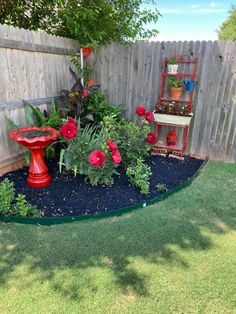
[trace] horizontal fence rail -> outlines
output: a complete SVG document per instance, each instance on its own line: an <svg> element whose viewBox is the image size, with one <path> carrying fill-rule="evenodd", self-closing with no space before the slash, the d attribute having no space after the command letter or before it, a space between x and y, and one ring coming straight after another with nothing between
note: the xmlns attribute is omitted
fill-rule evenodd
<svg viewBox="0 0 236 314"><path fill-rule="evenodd" d="M231 41L220 42L204 41L189 42L139 42L132 45L122 45L114 44L102 47L94 57L95 67L94 79L98 83L102 84L102 88L105 94L109 95L109 100L113 105L121 104L125 104L126 113L129 118L133 117L136 106L142 104L146 105L147 109L151 111L154 110L160 91L160 75L164 58L179 55L184 55L198 58L197 78L198 82L195 92L194 103L194 118L192 122L188 147L188 153L202 157L209 157L213 160L220 160L228 162L236 162L236 43Z"/></svg>

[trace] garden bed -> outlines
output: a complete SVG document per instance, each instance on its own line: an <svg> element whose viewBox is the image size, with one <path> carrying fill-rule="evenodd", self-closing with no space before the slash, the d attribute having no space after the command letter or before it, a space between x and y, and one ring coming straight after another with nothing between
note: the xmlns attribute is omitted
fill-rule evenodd
<svg viewBox="0 0 236 314"><path fill-rule="evenodd" d="M147 202L163 193L163 191L158 191L157 184L162 184L166 186L169 192L193 176L202 165L203 160L187 157L183 160L159 156L150 156L147 160L147 164L151 166L152 172L150 183L150 194L146 196L141 195L138 189L129 184L123 168L119 167L119 175L115 176L115 181L113 186L94 186L85 183L84 177L80 175L76 177L66 172L60 174L58 170L58 165L55 159L47 161L50 173L52 174L53 182L50 186L38 189L34 189L27 186L26 181L28 170L26 167L7 174L0 179L8 178L14 182L16 192L25 194L28 201L39 209L44 217L55 217L84 216L98 214Z"/></svg>

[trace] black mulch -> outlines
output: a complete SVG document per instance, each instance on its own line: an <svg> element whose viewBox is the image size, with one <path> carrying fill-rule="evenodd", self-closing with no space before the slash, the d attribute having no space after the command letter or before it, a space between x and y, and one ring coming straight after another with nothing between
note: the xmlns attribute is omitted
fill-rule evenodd
<svg viewBox="0 0 236 314"><path fill-rule="evenodd" d="M142 196L137 188L130 185L123 169L120 169L120 175L115 177L115 182L113 186L93 186L84 182L84 177L78 175L75 179L72 173L59 173L56 160L49 160L47 163L54 182L48 187L37 189L28 187L26 183L27 173L28 169L26 167L16 171L6 174L1 180L7 177L14 182L15 186L16 192L25 194L28 201L35 206L41 211L43 216L51 217L68 216L73 216L94 214L124 207L145 201L159 195L156 186L158 183L165 184L169 190L174 188L194 175L204 161L186 156L183 161L178 159L159 156L151 156L147 159L147 163L151 166L152 174L150 185L150 195L146 196Z"/></svg>

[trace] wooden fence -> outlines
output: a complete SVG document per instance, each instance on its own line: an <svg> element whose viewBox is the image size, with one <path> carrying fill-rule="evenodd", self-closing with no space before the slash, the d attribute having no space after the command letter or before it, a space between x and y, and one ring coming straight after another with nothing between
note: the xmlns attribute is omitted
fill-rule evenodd
<svg viewBox="0 0 236 314"><path fill-rule="evenodd" d="M0 100L0 168L4 167L18 159L20 150L18 145L9 140L7 126L5 122L5 115L9 116L19 125L23 124L23 118L22 99L38 99L30 102L40 105L48 103L52 97L58 95L59 91L63 89L69 89L74 81L69 72L70 61L71 55L77 53L79 49L78 42L65 38L49 35L42 32L35 32L4 25L0 25Z"/></svg>
<svg viewBox="0 0 236 314"><path fill-rule="evenodd" d="M109 97L110 102L114 104L126 104L126 115L132 119L136 105L145 104L149 110L154 110L159 95L160 75L162 68L162 63L164 58L176 55L186 55L198 58L199 62L197 71L198 83L195 93L194 104L194 118L191 129L188 150L191 154L203 157L209 156L211 160L220 160L230 162L236 162L236 43L231 41L223 42L212 42L154 42L150 43L144 42L137 43L130 46L123 46L114 44L102 47L94 57L95 67L94 77L97 82L102 84L102 89Z"/></svg>
<svg viewBox="0 0 236 314"><path fill-rule="evenodd" d="M199 62L197 74L198 80L194 101L194 118L191 129L188 150L191 154L203 157L209 156L211 160L219 160L231 162L236 162L236 43L230 41L224 42L200 42L141 42L131 45L124 46L114 44L102 47L93 56L91 61L94 65L94 78L97 83L102 83L102 89L109 97L110 102L115 105L123 103L126 107L126 113L129 118L133 118L135 107L140 104L145 104L149 110L154 110L159 95L160 77L163 59L175 55L187 55L198 58ZM0 25L0 126L0 169L19 158L20 149L18 145L9 140L7 128L4 117L6 115L12 118L17 124L23 124L23 118L22 99L39 99L35 103L42 106L48 102L50 98L57 95L61 89L69 89L73 81L68 71L71 55L78 51L79 47L78 42L69 39L48 35L41 32L34 32Z"/></svg>

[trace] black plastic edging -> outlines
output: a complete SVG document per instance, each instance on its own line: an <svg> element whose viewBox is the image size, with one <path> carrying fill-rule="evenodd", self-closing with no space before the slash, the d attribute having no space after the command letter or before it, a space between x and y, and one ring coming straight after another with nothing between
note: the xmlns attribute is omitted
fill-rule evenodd
<svg viewBox="0 0 236 314"><path fill-rule="evenodd" d="M41 218L37 217L18 217L4 216L0 216L0 221L5 222L11 222L24 224L41 225L46 225L50 226L51 225L68 223L78 221L92 219L98 219L105 218L113 216L120 216L128 212L138 209L144 208L149 205L151 205L165 199L170 196L188 186L192 183L192 182L199 174L208 161L208 157L202 164L193 176L173 189L155 197L153 199L149 200L129 206L97 214L86 215L80 216L55 217L45 217Z"/></svg>

